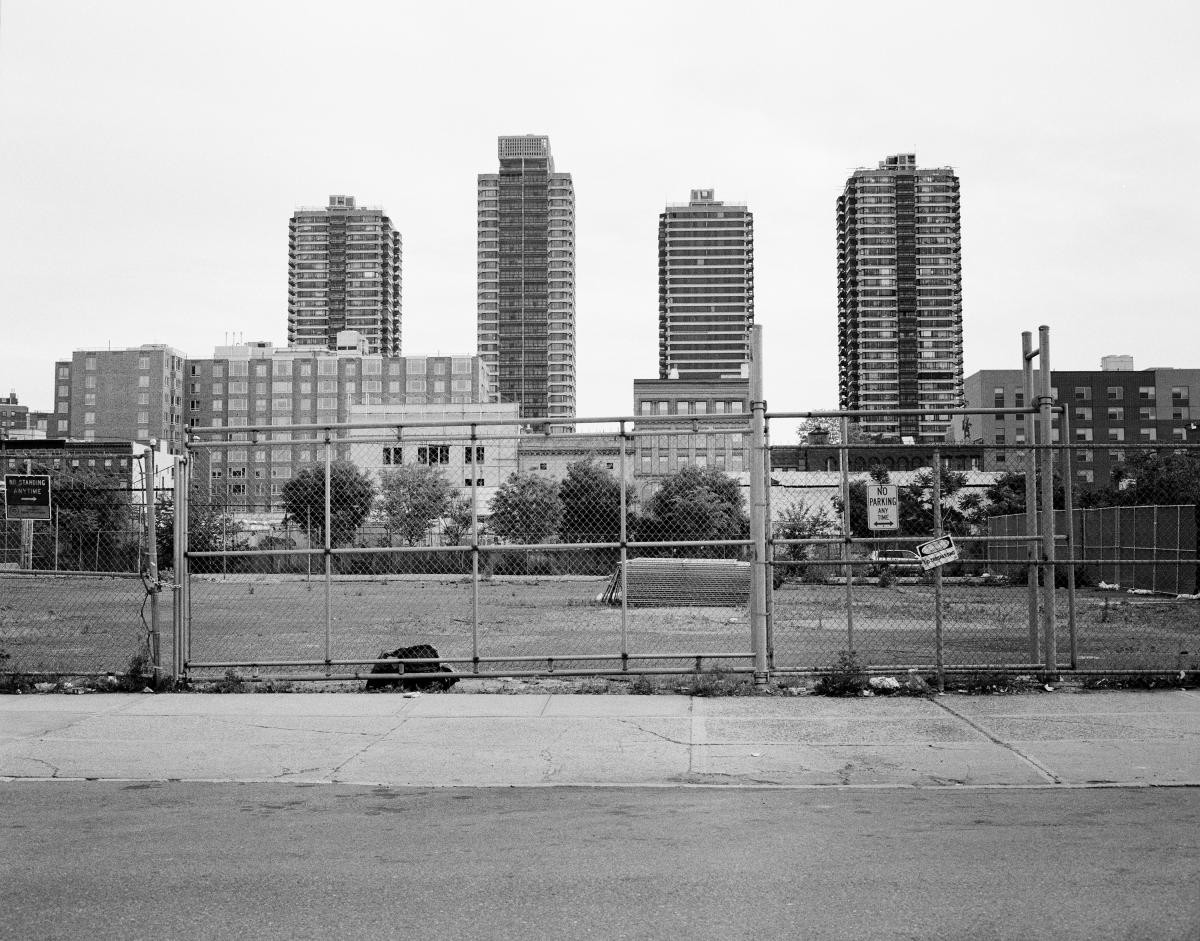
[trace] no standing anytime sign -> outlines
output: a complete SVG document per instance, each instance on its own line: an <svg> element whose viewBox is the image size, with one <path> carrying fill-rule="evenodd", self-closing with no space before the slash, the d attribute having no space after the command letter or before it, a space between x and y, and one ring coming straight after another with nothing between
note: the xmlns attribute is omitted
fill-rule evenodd
<svg viewBox="0 0 1200 941"><path fill-rule="evenodd" d="M51 520L50 479L48 475L5 475L5 519L10 520Z"/></svg>

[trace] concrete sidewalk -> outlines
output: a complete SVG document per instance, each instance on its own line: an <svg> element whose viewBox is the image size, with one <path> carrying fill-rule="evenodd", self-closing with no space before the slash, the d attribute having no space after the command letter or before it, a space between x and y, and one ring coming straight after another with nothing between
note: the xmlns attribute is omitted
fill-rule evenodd
<svg viewBox="0 0 1200 941"><path fill-rule="evenodd" d="M942 696L935 699L709 698L662 696L427 694L411 698L391 694L93 695L0 696L0 779L93 779L372 784L390 786L500 786L591 785L678 786L691 785L929 787L954 786L1200 785L1200 692L1051 693L996 697Z"/></svg>

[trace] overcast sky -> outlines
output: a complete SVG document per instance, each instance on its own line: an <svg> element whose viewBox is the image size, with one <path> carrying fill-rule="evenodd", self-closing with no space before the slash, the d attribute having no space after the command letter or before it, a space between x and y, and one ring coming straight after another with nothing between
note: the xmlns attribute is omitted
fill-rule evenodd
<svg viewBox="0 0 1200 941"><path fill-rule="evenodd" d="M403 236L403 353L475 351L475 174L495 170L498 134L548 133L558 171L572 173L577 195L578 410L581 416L630 412L633 380L657 371L657 217L666 201L686 201L690 188L715 187L718 198L747 202L756 216L756 319L766 330L766 395L773 410L834 407L837 399L835 202L848 174L896 152L916 152L920 166L953 165L961 180L966 370L1019 367L1020 330L1050 324L1057 368L1097 368L1104 353L1131 353L1137 366L1200 367L1200 321L1193 282L1200 255L1200 3L901 3L607 2L600 3L108 2L0 1L0 386L35 408L51 408L52 362L78 348L168 343L194 356L209 356L229 333L286 344L287 224L293 210L341 192L386 209Z"/></svg>

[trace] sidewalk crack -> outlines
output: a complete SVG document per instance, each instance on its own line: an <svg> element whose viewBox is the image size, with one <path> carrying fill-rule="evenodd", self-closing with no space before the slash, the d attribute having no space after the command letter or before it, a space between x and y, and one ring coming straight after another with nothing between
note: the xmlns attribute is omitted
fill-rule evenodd
<svg viewBox="0 0 1200 941"><path fill-rule="evenodd" d="M45 760L29 756L16 756L18 760L23 760L33 762L44 766L51 770L50 778L57 778L61 770L55 765Z"/></svg>
<svg viewBox="0 0 1200 941"><path fill-rule="evenodd" d="M680 740L671 737L655 731L645 728L632 719L619 719L619 724L633 727L639 731L659 739L670 743L679 745L690 746L694 744L693 742Z"/></svg>
<svg viewBox="0 0 1200 941"><path fill-rule="evenodd" d="M342 769L352 761L360 757L367 751L381 742L400 728L408 721L408 717L403 717L398 723L367 743L361 748L341 762L331 770L329 777L331 783L340 783L336 777Z"/></svg>
<svg viewBox="0 0 1200 941"><path fill-rule="evenodd" d="M936 698L929 700L936 706L942 709L966 724L993 743L1009 751L1036 770L1041 775L1053 784L1063 784L1062 779L1054 772L1012 745L996 736L967 716L952 708Z"/></svg>

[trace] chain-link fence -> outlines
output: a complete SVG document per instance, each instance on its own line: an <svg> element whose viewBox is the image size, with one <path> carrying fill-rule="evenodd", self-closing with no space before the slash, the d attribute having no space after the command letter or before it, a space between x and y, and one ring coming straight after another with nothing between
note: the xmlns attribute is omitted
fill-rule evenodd
<svg viewBox="0 0 1200 941"><path fill-rule="evenodd" d="M874 441L829 449L822 471L774 474L771 489L775 578L772 605L773 663L776 669L827 669L843 652L855 650L860 661L871 667L924 667L936 661L947 669L1028 670L1051 664L1083 672L1194 670L1199 666L1200 607L1197 603L1196 505L1200 500L1200 450L1193 444L1174 443L1109 452L1112 462L1097 479L1095 447L1037 443L1031 427L1028 442L978 444L975 449L922 445L890 449ZM872 531L867 520L868 488L884 480L897 486L899 527L891 533ZM915 545L945 532L958 543L959 560L927 573L911 555ZM1053 423L1050 438L1069 437L1065 415Z"/></svg>
<svg viewBox="0 0 1200 941"><path fill-rule="evenodd" d="M680 422L654 419L598 421L583 435L523 431L514 418L328 429L297 427L207 433L188 450L186 622L180 665L195 677L248 668L280 675L357 676L392 651L421 647L457 672L486 675L689 671L695 669L748 670L749 520L738 475L745 477L750 447L745 415Z"/></svg>
<svg viewBox="0 0 1200 941"><path fill-rule="evenodd" d="M1122 523L1130 539L1105 542L1103 493L1072 471L1075 446L1026 442L967 445L852 440L808 451L810 468L767 471L767 439L757 448L749 416L697 416L644 416L599 421L579 434L530 433L511 421L211 430L189 448L184 617L178 669L196 677L247 668L269 675L348 677L397 666L379 658L398 650L410 670L434 659L469 675L570 674L713 669L750 671L761 647L767 668L778 672L827 670L849 651L871 669L1136 671L1194 668L1196 631L1194 522L1184 502L1155 510L1150 523ZM954 559L928 568L919 556L943 535L954 540ZM1114 564L1127 568L1134 595L1117 594L1104 575ZM1187 455L1172 472L1186 483L1196 452L1162 448L1157 456ZM886 492L892 508L878 519L871 505L876 492ZM1112 492L1137 497L1128 482ZM1016 410L1032 424L1037 409ZM756 610L756 572L764 583ZM1156 486L1143 468L1140 487Z"/></svg>
<svg viewBox="0 0 1200 941"><path fill-rule="evenodd" d="M1200 610L1196 595L1200 448L1186 441L1123 448L1102 468L1092 448L1069 434L1069 414L1029 408L966 410L963 416L1021 418L1030 431L1016 440L909 442L853 435L857 413L828 413L843 436L803 448L804 466L770 467L766 424L813 413L766 413L762 404L696 400L621 418L576 421L577 432L522 428L514 411L400 423L366 420L345 424L198 429L179 465L176 486L151 498L136 470L127 476L56 473L51 519L4 524L0 578L0 642L5 672L119 672L152 645L154 623L173 624L159 654L173 675L215 677L230 669L335 679L442 663L470 676L715 671L826 671L851 652L870 669L1156 671L1197 668ZM156 605L163 585L174 586L174 620ZM152 561L173 577L158 580Z"/></svg>
<svg viewBox="0 0 1200 941"><path fill-rule="evenodd" d="M997 463L994 449L850 440L808 450L815 469L772 472L770 489L772 552L771 642L773 667L778 670L825 670L853 651L859 662L873 669L928 668L939 664L946 669L1036 669L1042 657L1038 608L1025 585L1032 542L1023 535L1007 537L1012 559L993 560L988 557L987 522L990 513L1009 499L1014 481L1023 489L1025 468L1032 465L1028 449L1011 449ZM945 535L954 539L956 559L931 570L923 566L919 547Z"/></svg>
<svg viewBox="0 0 1200 941"><path fill-rule="evenodd" d="M61 460L47 464L28 463L21 472L49 478L49 519L3 520L0 532L0 673L30 676L121 674L133 669L151 675L157 648L155 626L157 580L150 562L150 542L157 541L154 488L146 486L147 457L123 460ZM156 498L167 501L169 491L162 490ZM168 545L172 536L166 531L161 538Z"/></svg>

